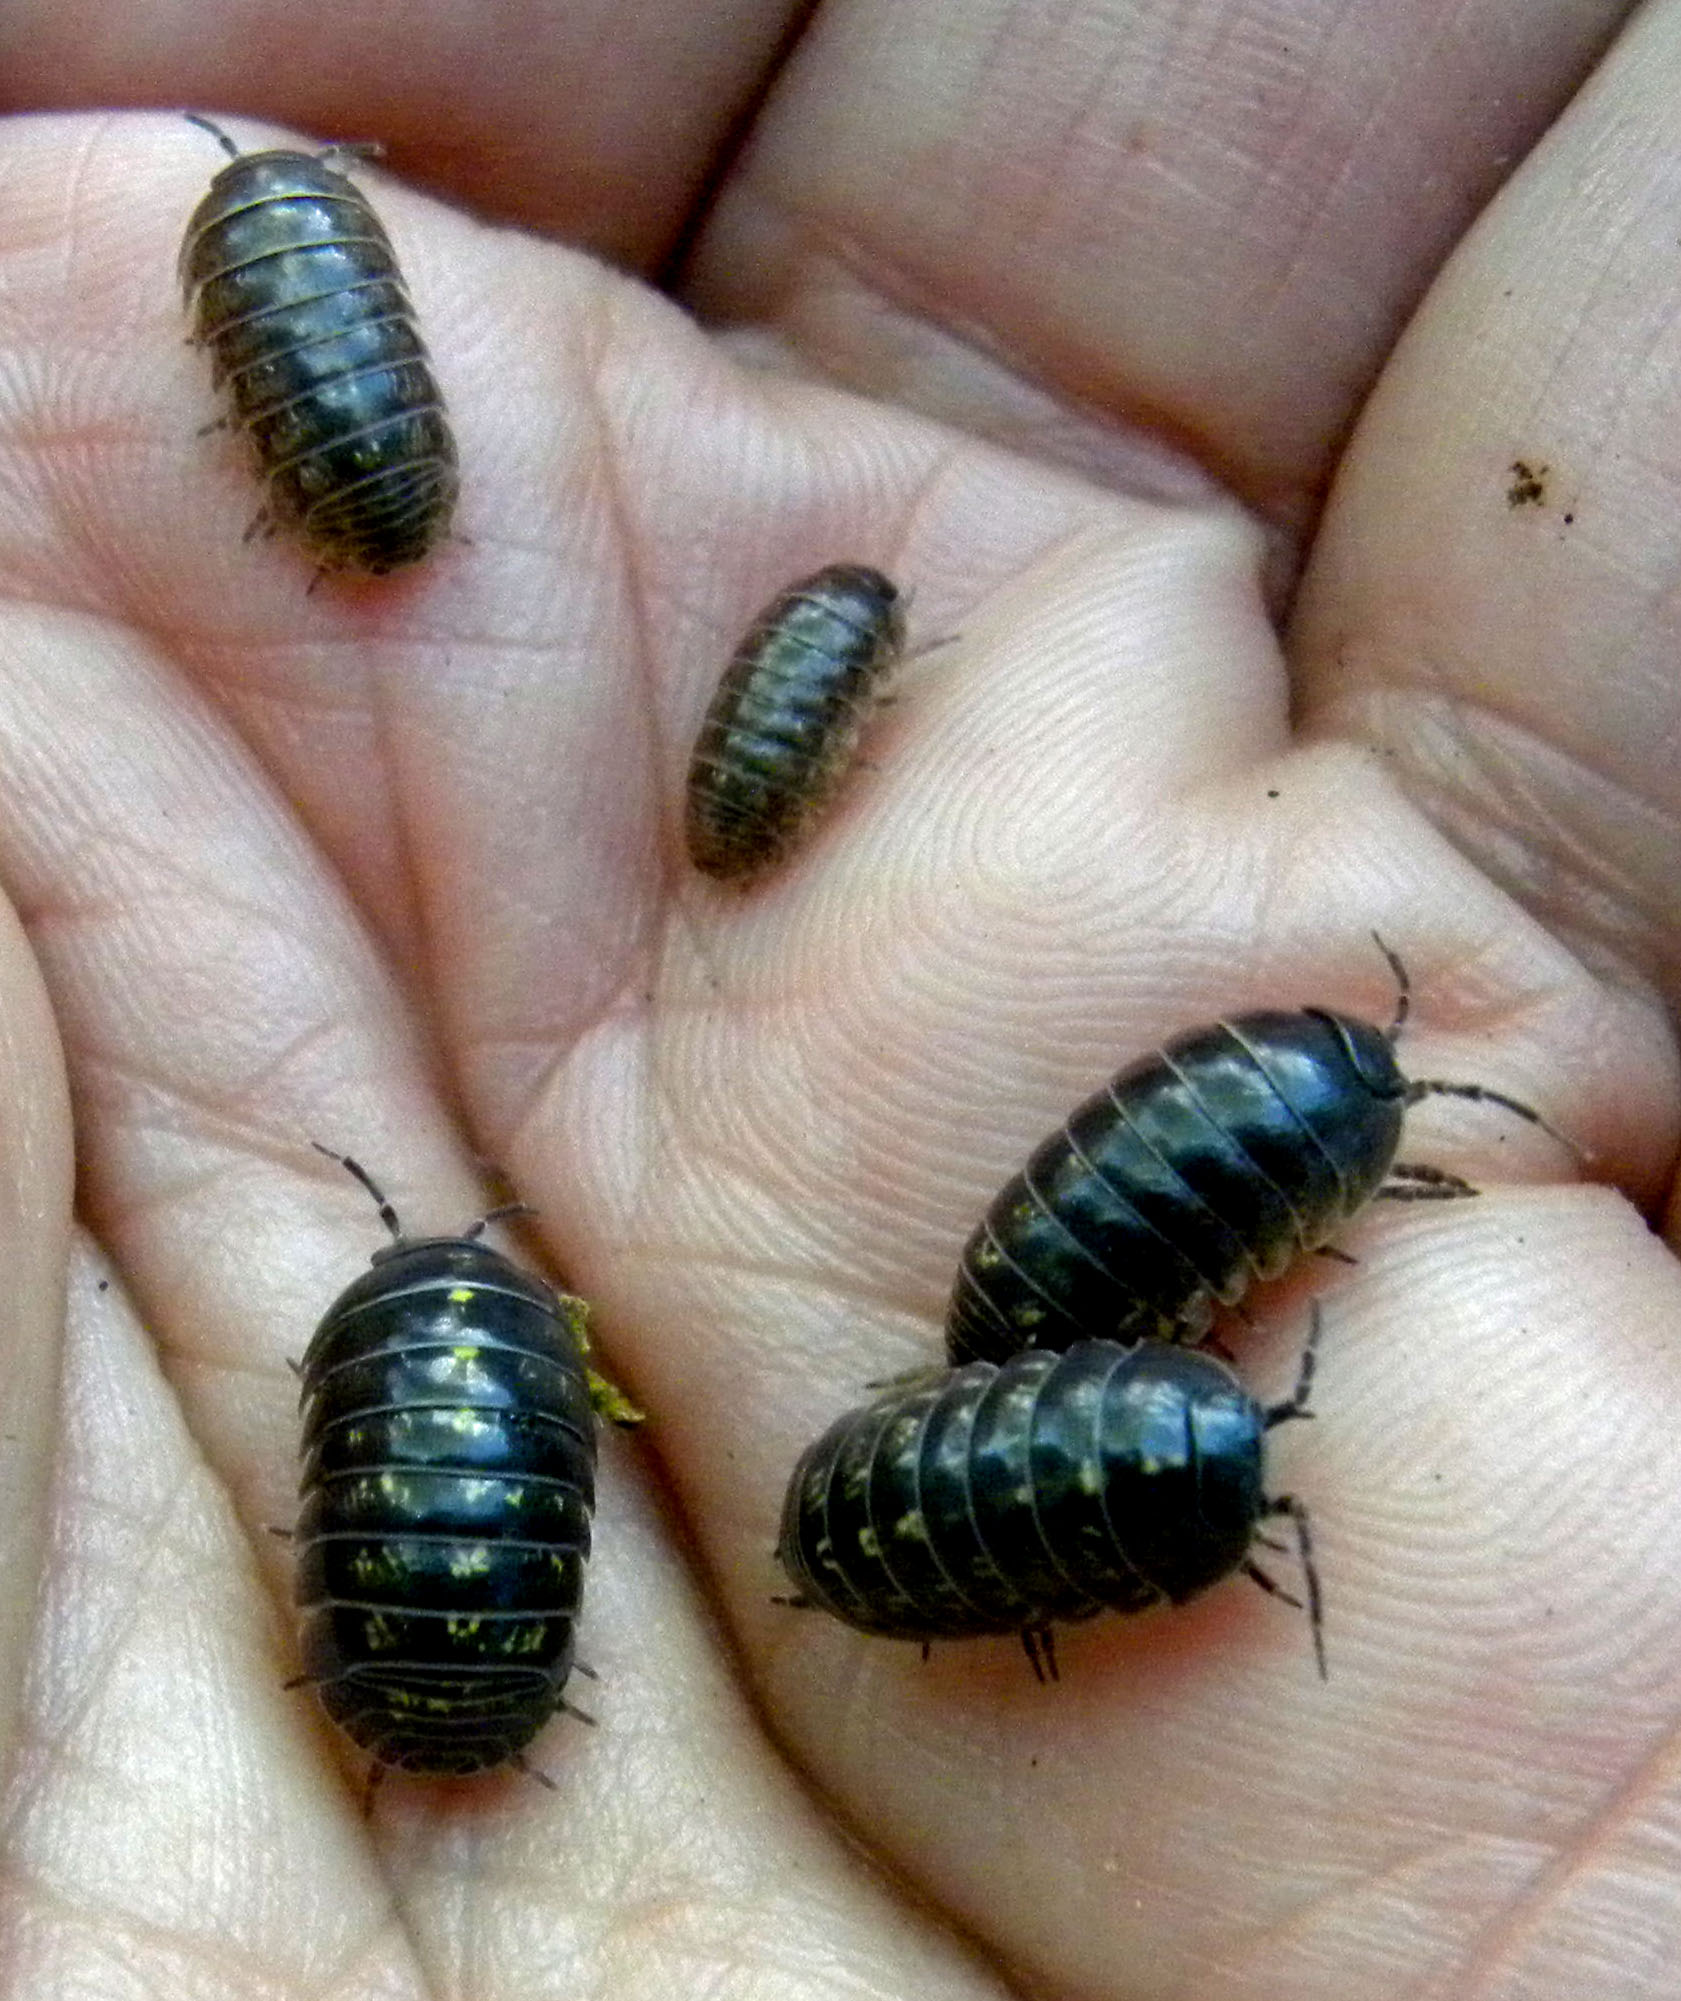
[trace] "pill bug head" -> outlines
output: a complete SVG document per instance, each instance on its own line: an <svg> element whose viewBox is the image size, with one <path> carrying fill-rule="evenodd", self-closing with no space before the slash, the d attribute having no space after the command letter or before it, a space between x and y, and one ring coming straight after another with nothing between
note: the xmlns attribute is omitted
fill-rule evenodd
<svg viewBox="0 0 1681 2001"><path fill-rule="evenodd" d="M456 1280L463 1288L494 1288L498 1297L521 1300L558 1318L582 1349L584 1312L582 1302L558 1292L481 1239L464 1235L398 1239L373 1251L368 1268L343 1289L324 1314L301 1363L304 1401L309 1397L322 1354L334 1342L344 1321L370 1302L381 1303L398 1297L405 1289Z"/></svg>
<svg viewBox="0 0 1681 2001"><path fill-rule="evenodd" d="M303 203L311 196L358 203L366 212L366 218L383 238L385 233L353 182L326 160L296 150L276 149L239 155L217 173L188 220L178 260L178 272L187 304L192 305L204 283L224 267L226 251L208 232L221 225L236 225L239 217L275 202Z"/></svg>
<svg viewBox="0 0 1681 2001"><path fill-rule="evenodd" d="M1386 1032L1372 1023L1328 1010L1260 1011L1235 1018L1228 1027L1303 1130L1305 1148L1315 1148L1335 1173L1336 1194L1302 1236L1304 1246L1311 1247L1366 1205L1384 1181L1400 1145L1410 1091ZM1310 1158L1304 1151L1296 1183L1285 1185L1287 1195L1310 1187Z"/></svg>

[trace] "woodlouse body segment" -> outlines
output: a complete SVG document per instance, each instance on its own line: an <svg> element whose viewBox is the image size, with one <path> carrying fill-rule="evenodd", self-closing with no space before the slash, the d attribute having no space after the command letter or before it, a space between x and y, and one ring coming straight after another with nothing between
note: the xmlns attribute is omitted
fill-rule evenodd
<svg viewBox="0 0 1681 2001"><path fill-rule="evenodd" d="M844 776L880 681L903 655L904 611L898 590L880 571L858 564L834 564L783 591L755 620L726 669L697 739L686 788L686 836L689 855L698 871L718 879L746 883L783 859Z"/></svg>
<svg viewBox="0 0 1681 2001"><path fill-rule="evenodd" d="M950 1359L1000 1358L1024 1346L1064 1347L1095 1332L1122 1340L1206 1333L1215 1300L1231 1305L1254 1281L1278 1276L1301 1253L1325 1241L1377 1193L1399 1146L1408 1088L1381 1030L1355 1019L1318 1011L1249 1014L1181 1037L1127 1070L1082 1105L997 1197L966 1245L946 1320Z"/></svg>
<svg viewBox="0 0 1681 2001"><path fill-rule="evenodd" d="M303 1452L296 1589L305 1672L330 1716L383 1767L436 1776L462 1776L514 1760L563 1702L590 1543L596 1445L581 1301L557 1293L476 1238L397 1239L328 1308L300 1366Z"/></svg>
<svg viewBox="0 0 1681 2001"><path fill-rule="evenodd" d="M219 129L198 118L231 155L187 225L179 270L197 341L211 353L213 376L266 484L266 517L294 532L322 569L377 576L421 560L448 531L459 487L455 444L391 243L367 198L335 164L357 149L338 148L321 157L285 150L241 154Z"/></svg>
<svg viewBox="0 0 1681 2001"><path fill-rule="evenodd" d="M1450 1095L1498 1104L1560 1138L1531 1108L1486 1087L1404 1077L1393 1047L1408 1010L1404 968L1379 940L1401 984L1396 1018L1388 1029L1322 1008L1256 1011L1183 1035L1126 1069L1079 1107L995 1198L965 1246L946 1318L947 1353L954 1363L1001 1358L1026 1347L1064 1348L1084 1338L1197 1340L1209 1331L1216 1302L1232 1306L1254 1282L1278 1277L1298 1256L1321 1248L1375 1196L1449 1200L1477 1193L1467 1182L1437 1169L1397 1164L1406 1109L1425 1095Z"/></svg>
<svg viewBox="0 0 1681 2001"><path fill-rule="evenodd" d="M1306 1413L1312 1342L1295 1398L1269 1412L1254 1403L1227 1365L1205 1352L1156 1341L1134 1346L1087 1340L1059 1353L1026 1350L999 1364L975 1362L938 1379L900 1386L840 1419L800 1459L788 1487L778 1556L799 1597L864 1632L922 1641L1020 1632L1038 1670L1041 1657L1054 1666L1048 1630L1053 1623L1185 1602L1249 1562L1259 1523L1269 1515L1288 1514L1298 1522L1318 1642L1318 1598L1299 1504L1265 1495L1263 1438L1272 1424Z"/></svg>

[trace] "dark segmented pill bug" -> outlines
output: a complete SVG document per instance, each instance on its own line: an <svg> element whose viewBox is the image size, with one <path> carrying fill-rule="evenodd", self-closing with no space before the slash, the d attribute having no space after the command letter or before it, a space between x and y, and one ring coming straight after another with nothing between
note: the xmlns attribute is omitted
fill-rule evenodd
<svg viewBox="0 0 1681 2001"><path fill-rule="evenodd" d="M1263 1436L1279 1423L1307 1415L1318 1330L1317 1312L1292 1398L1264 1410L1248 1395L1229 1366L1206 1352L1166 1343L1081 1342L1062 1353L1029 1351L902 1385L840 1419L799 1460L788 1489L777 1556L796 1589L795 1604L818 1606L862 1632L925 1641L1019 1632L1036 1672L1055 1674L1051 1626L1108 1610L1129 1613L1190 1599L1238 1569L1294 1604L1250 1555L1264 1519L1284 1515L1295 1523L1317 1661L1324 1674L1319 1590L1304 1507L1291 1496L1266 1496Z"/></svg>
<svg viewBox="0 0 1681 2001"><path fill-rule="evenodd" d="M899 591L880 571L858 564L833 564L784 590L755 620L726 669L698 736L687 782L686 839L693 866L706 875L745 884L786 857L812 816L834 792L852 758L871 700L904 649L904 616Z"/></svg>
<svg viewBox="0 0 1681 2001"><path fill-rule="evenodd" d="M300 1368L304 1455L295 1583L305 1675L331 1717L382 1766L438 1777L471 1774L514 1760L563 1702L591 1537L596 1448L583 1302L554 1290L478 1239L483 1223L459 1238L405 1239L390 1205L357 1163L334 1154L374 1195L393 1240L334 1302L318 1326Z"/></svg>
<svg viewBox="0 0 1681 2001"><path fill-rule="evenodd" d="M1278 1277L1299 1255L1320 1248L1372 1198L1445 1199L1475 1195L1472 1185L1439 1169L1396 1163L1406 1108L1429 1095L1455 1096L1500 1105L1570 1145L1530 1107L1485 1086L1404 1077L1393 1049L1408 1012L1409 988L1403 963L1378 939L1399 983L1396 1015L1387 1029L1324 1008L1254 1012L1183 1035L1120 1074L1081 1106L996 1197L966 1244L946 1318L946 1351L953 1362L1002 1357L1028 1346L1063 1348L1086 1337L1202 1339L1217 1302L1233 1305L1254 1281Z"/></svg>
<svg viewBox="0 0 1681 2001"><path fill-rule="evenodd" d="M322 570L380 575L421 560L448 531L459 487L455 444L392 246L369 201L336 163L370 150L343 146L316 156L285 149L241 154L226 133L195 115L231 157L188 223L178 267L198 343L210 349L215 384L226 392L232 421L248 440L268 495L260 521L292 529Z"/></svg>

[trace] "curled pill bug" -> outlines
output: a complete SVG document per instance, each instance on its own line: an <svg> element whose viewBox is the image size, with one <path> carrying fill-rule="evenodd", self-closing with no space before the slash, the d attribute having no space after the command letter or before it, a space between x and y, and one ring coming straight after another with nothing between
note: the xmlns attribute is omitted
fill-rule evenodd
<svg viewBox="0 0 1681 2001"><path fill-rule="evenodd" d="M1185 1602L1237 1571L1308 1614L1318 1672L1325 1673L1320 1591L1305 1508L1297 1499L1264 1492L1264 1436L1282 1422L1307 1417L1319 1328L1316 1309L1293 1395L1267 1408L1254 1402L1229 1366L1208 1352L1168 1343L1081 1342L1061 1353L1033 1350L906 1383L843 1417L803 1454L789 1483L777 1556L796 1590L786 1603L815 1607L866 1633L922 1642L1017 1633L1039 1678L1055 1678L1054 1624ZM1292 1521L1305 1585L1305 1605L1262 1570L1252 1553L1267 1518Z"/></svg>
<svg viewBox="0 0 1681 2001"><path fill-rule="evenodd" d="M266 489L266 504L253 527L282 526L294 533L321 570L377 576L420 561L448 532L459 486L455 445L391 242L367 199L340 166L377 148L336 146L317 156L287 149L244 153L210 120L187 114L231 156L188 222L178 265L197 343L209 350L215 384L225 395L232 424L245 435Z"/></svg>
<svg viewBox="0 0 1681 2001"><path fill-rule="evenodd" d="M486 1224L523 1209L497 1209L461 1237L405 1238L391 1205L359 1163L330 1153L372 1193L392 1240L325 1313L299 1367L304 1442L295 1591L305 1672L292 1685L312 1685L328 1714L384 1769L434 1776L464 1776L511 1762L538 1778L522 1751L558 1708L582 1717L565 1699L591 1536L596 1456L595 1409L626 1423L638 1416L588 1365L584 1301L556 1292L480 1239Z"/></svg>
<svg viewBox="0 0 1681 2001"><path fill-rule="evenodd" d="M1459 1097L1502 1107L1578 1151L1531 1107L1483 1085L1404 1077L1394 1048L1409 1011L1409 983L1401 959L1377 938L1398 982L1397 1012L1387 1029L1322 1007L1253 1012L1183 1035L1120 1074L1080 1106L995 1198L965 1247L946 1317L946 1349L952 1363L1000 1358L1025 1347L1063 1348L1086 1337L1202 1339L1211 1327L1215 1303L1234 1306L1253 1282L1277 1277L1299 1256L1322 1248L1375 1196L1401 1200L1454 1199L1478 1193L1467 1181L1432 1167L1397 1163L1406 1108L1431 1095Z"/></svg>
<svg viewBox="0 0 1681 2001"><path fill-rule="evenodd" d="M686 841L693 866L710 877L744 885L785 859L845 775L872 702L903 652L905 631L901 594L885 574L866 566L846 562L825 567L783 591L756 619L727 666L698 736L686 786Z"/></svg>

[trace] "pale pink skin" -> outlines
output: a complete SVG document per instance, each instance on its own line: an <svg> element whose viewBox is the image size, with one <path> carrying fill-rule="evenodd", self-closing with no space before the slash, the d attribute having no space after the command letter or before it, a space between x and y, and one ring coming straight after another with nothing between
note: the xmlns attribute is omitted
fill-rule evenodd
<svg viewBox="0 0 1681 2001"><path fill-rule="evenodd" d="M1681 1099L1667 1009L1678 977L1681 7L1655 4L1588 81L1627 8L1578 0L1388 0L1383 7L866 0L820 8L715 187L708 176L787 22L753 0L404 10L209 0L191 9L35 0L0 27L9 102L67 110L0 126L0 878L22 922L0 928L0 1231L7 1257L0 1719L16 1727L0 1919L0 1994L339 2000L1000 1995L1265 2001L1668 1996L1681 1943L1672 1831L1681 1811L1681 1278L1662 1238ZM1299 1616L1237 1579L1182 1612L1064 1632L1059 1686L1041 1689L1008 1639L916 1653L777 1606L770 1549L788 1467L866 1381L931 1357L962 1238L1027 1149L1118 1063L1224 1010L1313 1001L1385 1019L1393 996L1374 926L1411 967L1410 1073L1481 1080L1534 1103L1592 1153L1591 1180L1545 1135L1477 1105L1420 1105L1405 1151L1478 1181L1480 1201L1372 1212L1229 1336L1259 1394L1285 1392L1313 1293L1327 1316L1315 1421L1278 1433L1273 1477L1312 1507L1326 1592L1327 1684ZM510 1180L541 1212L536 1245L594 1304L602 1359L651 1414L640 1443L609 1442L582 1654L602 1677L535 1747L554 1793L513 1775L452 1789L391 1780L363 1821L360 1765L285 1678L296 1390L285 1361L384 1236L368 1199L310 1140L367 1161L415 1231L460 1228ZM405 264L462 445L461 540L404 578L318 588L289 544L239 539L256 496L184 332L171 274L179 232L222 156L178 115L76 111L119 96L207 110L248 146L378 137L455 206L363 168ZM681 782L698 717L743 625L788 578L840 557L878 563L913 591L912 642L957 635L905 673L855 776L794 863L744 897L698 882L681 859ZM81 1205L62 1405L52 1392L70 1155L53 1020L76 1104ZM567 238L651 272L694 219L684 294L713 332Z"/></svg>

